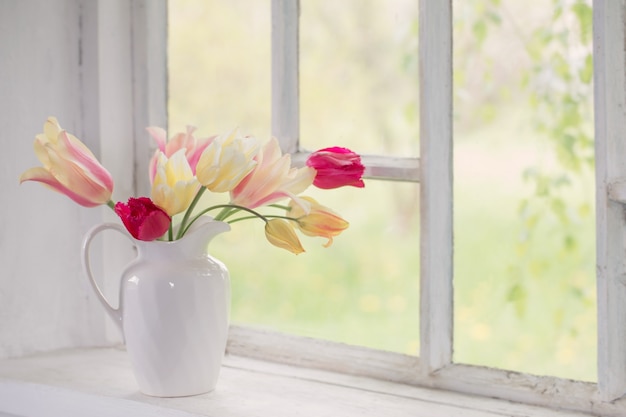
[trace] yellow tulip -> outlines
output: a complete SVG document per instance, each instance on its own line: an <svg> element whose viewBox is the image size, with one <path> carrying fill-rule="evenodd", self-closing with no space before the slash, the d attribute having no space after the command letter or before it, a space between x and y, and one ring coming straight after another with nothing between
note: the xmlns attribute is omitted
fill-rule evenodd
<svg viewBox="0 0 626 417"><path fill-rule="evenodd" d="M297 236L293 227L288 220L281 219L271 219L266 223L265 230L266 237L269 242L275 246L289 251L297 255L298 254L304 252L304 250Z"/></svg>
<svg viewBox="0 0 626 417"><path fill-rule="evenodd" d="M206 148L202 153L196 167L196 175L200 183L211 191L216 192L229 192L238 185L245 176L249 174L256 164L255 158L260 146L255 137L243 137L239 135L237 129L229 134L220 136L214 139Z"/></svg>
<svg viewBox="0 0 626 417"><path fill-rule="evenodd" d="M34 151L43 166L29 169L20 176L20 183L27 181L35 181L43 183L53 190L66 195L80 205L87 207L93 207L104 204L110 200L113 188L113 181L111 175L97 160L93 154L81 141L61 128L56 118L50 116L44 124L44 133L37 135L34 144Z"/></svg>
<svg viewBox="0 0 626 417"><path fill-rule="evenodd" d="M152 185L151 198L154 203L165 210L168 215L172 216L186 210L190 205L200 187L200 185L193 173L189 164L185 156L185 149L181 149L168 158L162 153L160 153L156 164L156 170L154 180Z"/></svg>
<svg viewBox="0 0 626 417"><path fill-rule="evenodd" d="M290 209L288 213L289 216L297 219L297 226L302 233L308 236L315 236L324 237L328 239L327 243L322 246L329 247L333 241L333 237L338 235L350 225L350 224L330 209L320 204L311 197L299 197L310 204L307 212L301 205L292 200L289 205Z"/></svg>

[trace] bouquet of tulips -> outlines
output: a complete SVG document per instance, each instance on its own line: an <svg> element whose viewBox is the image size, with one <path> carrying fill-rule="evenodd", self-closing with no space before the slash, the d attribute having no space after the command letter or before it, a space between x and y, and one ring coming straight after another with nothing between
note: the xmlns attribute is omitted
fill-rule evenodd
<svg viewBox="0 0 626 417"><path fill-rule="evenodd" d="M176 134L168 141L164 129L156 127L146 128L159 146L149 164L151 197L129 198L127 202L115 202L111 199L114 183L111 175L79 139L62 129L55 117L51 117L45 122L43 132L35 137L34 150L43 166L29 169L21 175L20 181L38 181L67 196L82 206L94 207L106 204L118 215L128 231L135 239L147 241L180 239L197 219L210 213L215 220L231 223L247 219L261 219L265 224L265 236L271 244L297 254L304 250L295 231L299 230L305 235L327 238L326 247L332 244L333 238L348 227L348 223L331 209L320 204L312 198L300 195L310 186L326 189L348 186L363 187L363 166L359 155L345 148L335 147L322 149L311 154L302 168L292 168L290 154L282 154L276 138L263 143L253 137L240 135L237 130L224 135L201 138L194 137L194 128L188 127L186 132ZM229 202L202 208L197 206L206 190L213 193L229 193ZM277 209L279 214L261 214L260 207Z"/></svg>

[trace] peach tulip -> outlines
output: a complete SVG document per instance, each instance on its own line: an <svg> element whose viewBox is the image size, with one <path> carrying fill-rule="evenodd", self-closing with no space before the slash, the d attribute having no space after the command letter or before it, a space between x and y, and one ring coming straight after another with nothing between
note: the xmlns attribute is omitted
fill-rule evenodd
<svg viewBox="0 0 626 417"><path fill-rule="evenodd" d="M261 148L256 157L257 164L248 176L243 179L231 192L231 203L249 208L254 208L276 202L285 198L297 199L296 195L302 192L312 184L316 174L315 169L310 167L296 168L291 168L291 159L289 154L282 155L278 142L274 137Z"/></svg>
<svg viewBox="0 0 626 417"><path fill-rule="evenodd" d="M329 208L322 205L310 197L299 197L310 204L310 209L308 213L298 204L292 201L289 205L290 209L288 213L289 216L297 219L297 226L302 233L308 236L317 236L329 239L323 246L328 247L333 243L333 237L338 235L344 230L348 228L349 223Z"/></svg>
<svg viewBox="0 0 626 417"><path fill-rule="evenodd" d="M53 190L63 194L82 206L93 207L108 203L110 201L113 188L113 180L111 175L98 161L93 154L79 139L62 129L55 117L49 117L44 125L44 132L36 136L34 147L35 154L43 166L29 169L20 176L20 183L27 181L35 181L43 183Z"/></svg>

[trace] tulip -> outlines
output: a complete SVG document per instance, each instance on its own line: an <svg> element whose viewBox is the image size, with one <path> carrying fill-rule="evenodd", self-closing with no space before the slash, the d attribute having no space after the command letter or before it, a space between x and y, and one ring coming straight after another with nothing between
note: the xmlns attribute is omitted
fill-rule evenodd
<svg viewBox="0 0 626 417"><path fill-rule="evenodd" d="M159 127L149 127L146 129L156 142L158 147L150 161L149 168L150 180L153 181L156 171L156 167L160 153L164 153L166 157L170 158L173 154L181 149L185 149L185 155L193 174L196 174L196 167L202 153L215 137L196 139L193 133L196 127L187 126L187 132L175 134L168 142L166 139L166 131Z"/></svg>
<svg viewBox="0 0 626 417"><path fill-rule="evenodd" d="M310 209L308 213L304 210L300 204L294 202L290 202L288 215L297 219L297 226L302 233L308 236L316 236L323 237L328 239L327 243L322 246L329 247L333 241L333 237L338 235L349 226L349 223L342 218L332 210L320 204L311 197L299 197L310 204Z"/></svg>
<svg viewBox="0 0 626 417"><path fill-rule="evenodd" d="M315 169L317 173L313 184L317 187L323 189L332 189L344 186L365 187L362 178L365 169L361 162L360 156L347 148L337 147L331 147L319 150L311 154L307 160L306 165Z"/></svg>
<svg viewBox="0 0 626 417"><path fill-rule="evenodd" d="M27 181L35 181L43 183L55 191L63 194L82 206L93 207L107 203L111 198L113 187L113 181L111 175L98 161L93 154L79 139L63 130L54 117L49 117L44 125L44 133L37 135L34 144L35 155L44 166L29 169L20 176L20 183Z"/></svg>
<svg viewBox="0 0 626 417"><path fill-rule="evenodd" d="M257 163L253 158L258 153L259 147L258 141L252 137L239 137L237 129L229 134L220 136L214 139L205 149L199 159L197 166L196 175L200 183L211 191L216 192L229 192L239 184L244 177L250 173Z"/></svg>
<svg viewBox="0 0 626 417"><path fill-rule="evenodd" d="M156 166L156 171L152 186L151 197L155 204L164 209L168 215L172 216L186 210L190 205L200 187L200 185L193 173L185 156L185 150L181 149L168 158L162 153L159 154Z"/></svg>
<svg viewBox="0 0 626 417"><path fill-rule="evenodd" d="M265 234L268 241L275 246L289 251L297 255L298 254L304 252L304 250L297 236L293 227L288 220L280 219L270 219L265 226Z"/></svg>
<svg viewBox="0 0 626 417"><path fill-rule="evenodd" d="M261 148L256 157L257 166L231 191L231 203L253 209L260 206L270 204L285 198L294 198L312 184L316 174L315 169L307 167L298 168L291 168L291 159L289 154L282 155L277 139L273 138Z"/></svg>
<svg viewBox="0 0 626 417"><path fill-rule="evenodd" d="M171 219L165 211L156 205L147 197L134 198L130 197L127 204L120 202L116 203L114 210L121 219L126 228L135 239L145 241L152 241L164 235L168 229L171 223Z"/></svg>

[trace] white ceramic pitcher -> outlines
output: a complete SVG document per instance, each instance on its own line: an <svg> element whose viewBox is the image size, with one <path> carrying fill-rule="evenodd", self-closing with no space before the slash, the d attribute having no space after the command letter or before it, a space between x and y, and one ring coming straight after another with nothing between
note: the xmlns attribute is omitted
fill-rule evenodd
<svg viewBox="0 0 626 417"><path fill-rule="evenodd" d="M145 242L133 239L123 226L111 223L98 224L86 234L82 247L83 267L90 283L107 313L119 326L122 332L135 376L141 391L147 395L163 397L189 396L209 392L215 388L224 354L227 339L230 305L230 281L226 266L206 253L208 244L215 235L230 230L230 226L226 223L203 218L195 222L183 238L172 242L158 241ZM90 263L90 245L94 237L103 230L115 230L128 237L137 249L137 256L123 271L121 279L119 308L113 308L103 295L92 274Z"/></svg>

